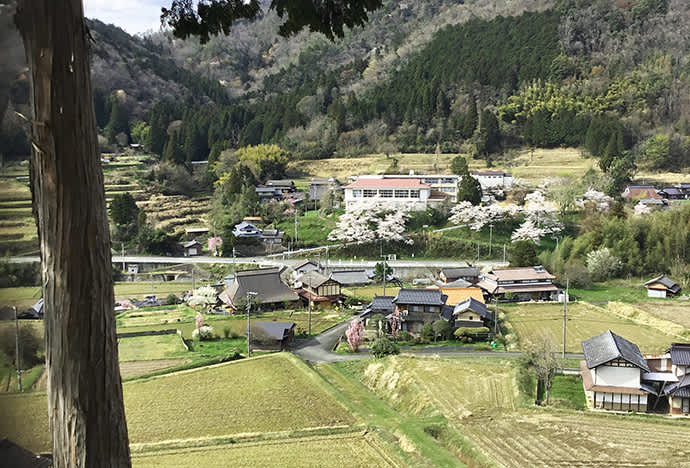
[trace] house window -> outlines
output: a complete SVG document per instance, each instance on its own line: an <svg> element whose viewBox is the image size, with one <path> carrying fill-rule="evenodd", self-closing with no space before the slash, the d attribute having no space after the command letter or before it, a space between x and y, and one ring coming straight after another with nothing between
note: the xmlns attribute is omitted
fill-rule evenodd
<svg viewBox="0 0 690 468"><path fill-rule="evenodd" d="M446 184L450 184L454 183L454 179L450 178L444 178L442 181L442 183Z"/></svg>
<svg viewBox="0 0 690 468"><path fill-rule="evenodd" d="M372 198L377 196L377 190L368 189L364 189L363 192L365 198Z"/></svg>
<svg viewBox="0 0 690 468"><path fill-rule="evenodd" d="M469 320L474 320L473 317L474 316L469 316Z"/></svg>
<svg viewBox="0 0 690 468"><path fill-rule="evenodd" d="M393 190L389 189L381 189L383 190L379 190L379 196L385 198L392 198L393 196Z"/></svg>
<svg viewBox="0 0 690 468"><path fill-rule="evenodd" d="M438 179L424 179L424 181L423 182L427 184L433 185L438 183Z"/></svg>
<svg viewBox="0 0 690 468"><path fill-rule="evenodd" d="M355 199L356 198L362 197L362 190L360 189L356 189L352 190L352 195Z"/></svg>
<svg viewBox="0 0 690 468"><path fill-rule="evenodd" d="M448 193L454 193L456 192L456 188L454 187L447 187L443 189L443 192Z"/></svg>
<svg viewBox="0 0 690 468"><path fill-rule="evenodd" d="M421 312L423 308L423 307L415 305L412 305L408 307L411 312Z"/></svg>
<svg viewBox="0 0 690 468"><path fill-rule="evenodd" d="M682 401L682 412L688 414L686 413L690 413L690 398L683 398Z"/></svg>
<svg viewBox="0 0 690 468"><path fill-rule="evenodd" d="M409 194L409 190L395 190L395 198L408 198Z"/></svg>
<svg viewBox="0 0 690 468"><path fill-rule="evenodd" d="M410 190L410 197L413 198L420 198L420 190Z"/></svg>

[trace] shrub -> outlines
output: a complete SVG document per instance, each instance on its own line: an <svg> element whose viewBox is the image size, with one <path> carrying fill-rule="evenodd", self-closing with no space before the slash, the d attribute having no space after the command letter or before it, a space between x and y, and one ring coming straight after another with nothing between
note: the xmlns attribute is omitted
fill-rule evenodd
<svg viewBox="0 0 690 468"><path fill-rule="evenodd" d="M174 305L179 303L179 301L178 297L174 294L171 294L167 296L165 301L166 305Z"/></svg>
<svg viewBox="0 0 690 468"><path fill-rule="evenodd" d="M421 330L420 334L422 338L426 340L430 340L434 338L434 334L433 325L430 323L426 323L428 324L424 324Z"/></svg>
<svg viewBox="0 0 690 468"><path fill-rule="evenodd" d="M451 327L447 320L440 319L433 322L432 326L434 337L434 342L438 338L444 339L448 339L451 333Z"/></svg>
<svg viewBox="0 0 690 468"><path fill-rule="evenodd" d="M402 330L404 331L399 331L397 335L397 341L408 342L413 340L413 338L411 334L407 331Z"/></svg>
<svg viewBox="0 0 690 468"><path fill-rule="evenodd" d="M467 338L477 334L488 333L490 332L489 328L485 327L474 328L466 327L460 327L455 330L454 335L457 339L462 339L463 337Z"/></svg>
<svg viewBox="0 0 690 468"><path fill-rule="evenodd" d="M370 349L373 356L377 358L383 357L387 355L394 355L399 354L399 349L397 345L385 337L381 337L376 340L373 344Z"/></svg>
<svg viewBox="0 0 690 468"><path fill-rule="evenodd" d="M487 343L481 343L474 345L473 348L474 351L491 351L492 349L491 345Z"/></svg>
<svg viewBox="0 0 690 468"><path fill-rule="evenodd" d="M192 338L195 340L200 340L205 341L214 339L213 331L213 327L205 325L199 328L198 331L196 328L192 333Z"/></svg>
<svg viewBox="0 0 690 468"><path fill-rule="evenodd" d="M32 326L25 326L21 325L19 329L18 338L19 336L20 362L22 369L28 369L40 363L43 359L38 355L42 354L43 340ZM0 328L0 351L7 356L10 363L15 366L16 354L15 345L16 341L14 325L11 327L4 327Z"/></svg>

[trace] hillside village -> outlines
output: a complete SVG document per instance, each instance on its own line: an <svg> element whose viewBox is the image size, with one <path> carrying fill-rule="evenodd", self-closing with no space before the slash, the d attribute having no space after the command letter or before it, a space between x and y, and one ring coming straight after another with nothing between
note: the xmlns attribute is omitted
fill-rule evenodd
<svg viewBox="0 0 690 468"><path fill-rule="evenodd" d="M87 69L93 83L95 176L81 181L79 199L102 199L104 252L91 234L97 215L67 231L58 244L70 246L70 262L105 260L106 269L73 268L51 277L52 251L39 238L40 216L35 153L42 151L31 132L32 90L30 67L20 59L8 73L7 99L0 91L0 187L0 465L16 467L62 466L53 395L67 382L83 383L104 372L122 385L106 406L123 400L125 421L98 426L115 441L124 430L131 466L362 467L460 467L483 468L564 467L690 467L690 155L689 4L676 0L565 0L373 2L342 34L315 24L285 23L268 2L218 36L168 27L135 35L98 19L86 20L93 48ZM82 280L71 302L92 305L66 318L74 304L52 307L56 295L78 276ZM80 353L59 370L48 365L56 350ZM87 361L106 349L112 365ZM102 321L94 324L96 302L104 306ZM91 326L90 340L73 339ZM102 188L88 189L102 175Z"/></svg>

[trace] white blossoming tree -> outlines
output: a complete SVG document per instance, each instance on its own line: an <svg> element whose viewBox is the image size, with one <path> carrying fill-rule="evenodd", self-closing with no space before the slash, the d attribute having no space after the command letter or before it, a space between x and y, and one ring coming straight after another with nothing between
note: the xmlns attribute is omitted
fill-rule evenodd
<svg viewBox="0 0 690 468"><path fill-rule="evenodd" d="M597 250L587 253L586 266L593 280L597 281L601 281L609 279L615 276L620 270L622 266L621 260L611 253L609 249L605 247L603 247Z"/></svg>
<svg viewBox="0 0 690 468"><path fill-rule="evenodd" d="M193 307L201 307L207 314L211 310L216 303L217 299L217 294L215 289L211 286L203 286L194 290L193 289L193 293L187 300L188 304Z"/></svg>
<svg viewBox="0 0 690 468"><path fill-rule="evenodd" d="M487 206L473 205L470 202L462 201L455 206L451 211L451 215L448 220L454 224L461 225L463 224L468 225L471 230L479 231L485 226L500 219L505 214L510 212L497 204L492 204Z"/></svg>
<svg viewBox="0 0 690 468"><path fill-rule="evenodd" d="M614 202L613 198L604 193L590 188L580 198L575 201L575 206L582 209L582 208L591 207L601 213L607 213L610 209Z"/></svg>
<svg viewBox="0 0 690 468"><path fill-rule="evenodd" d="M634 215L637 216L645 216L651 213L651 211L650 207L646 205L640 200L635 206L634 209Z"/></svg>
<svg viewBox="0 0 690 468"><path fill-rule="evenodd" d="M379 241L389 242L412 241L405 238L405 223L409 216L407 211L402 209L391 209L378 204L361 203L360 205L341 215L335 229L329 233L328 239L332 241L338 241L343 243L352 242L365 243Z"/></svg>

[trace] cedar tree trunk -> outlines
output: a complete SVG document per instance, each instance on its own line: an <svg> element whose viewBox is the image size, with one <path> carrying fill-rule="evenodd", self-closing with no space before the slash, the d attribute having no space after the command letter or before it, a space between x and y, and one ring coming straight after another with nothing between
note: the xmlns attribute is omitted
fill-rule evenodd
<svg viewBox="0 0 690 468"><path fill-rule="evenodd" d="M89 35L84 20L81 0L20 0L15 21L22 37L31 74L33 118L31 134L32 152L31 176L33 200L40 242L43 296L45 301L46 358L48 371L48 394L54 467L130 467L130 457L117 350L109 231L93 104L89 62Z"/></svg>

